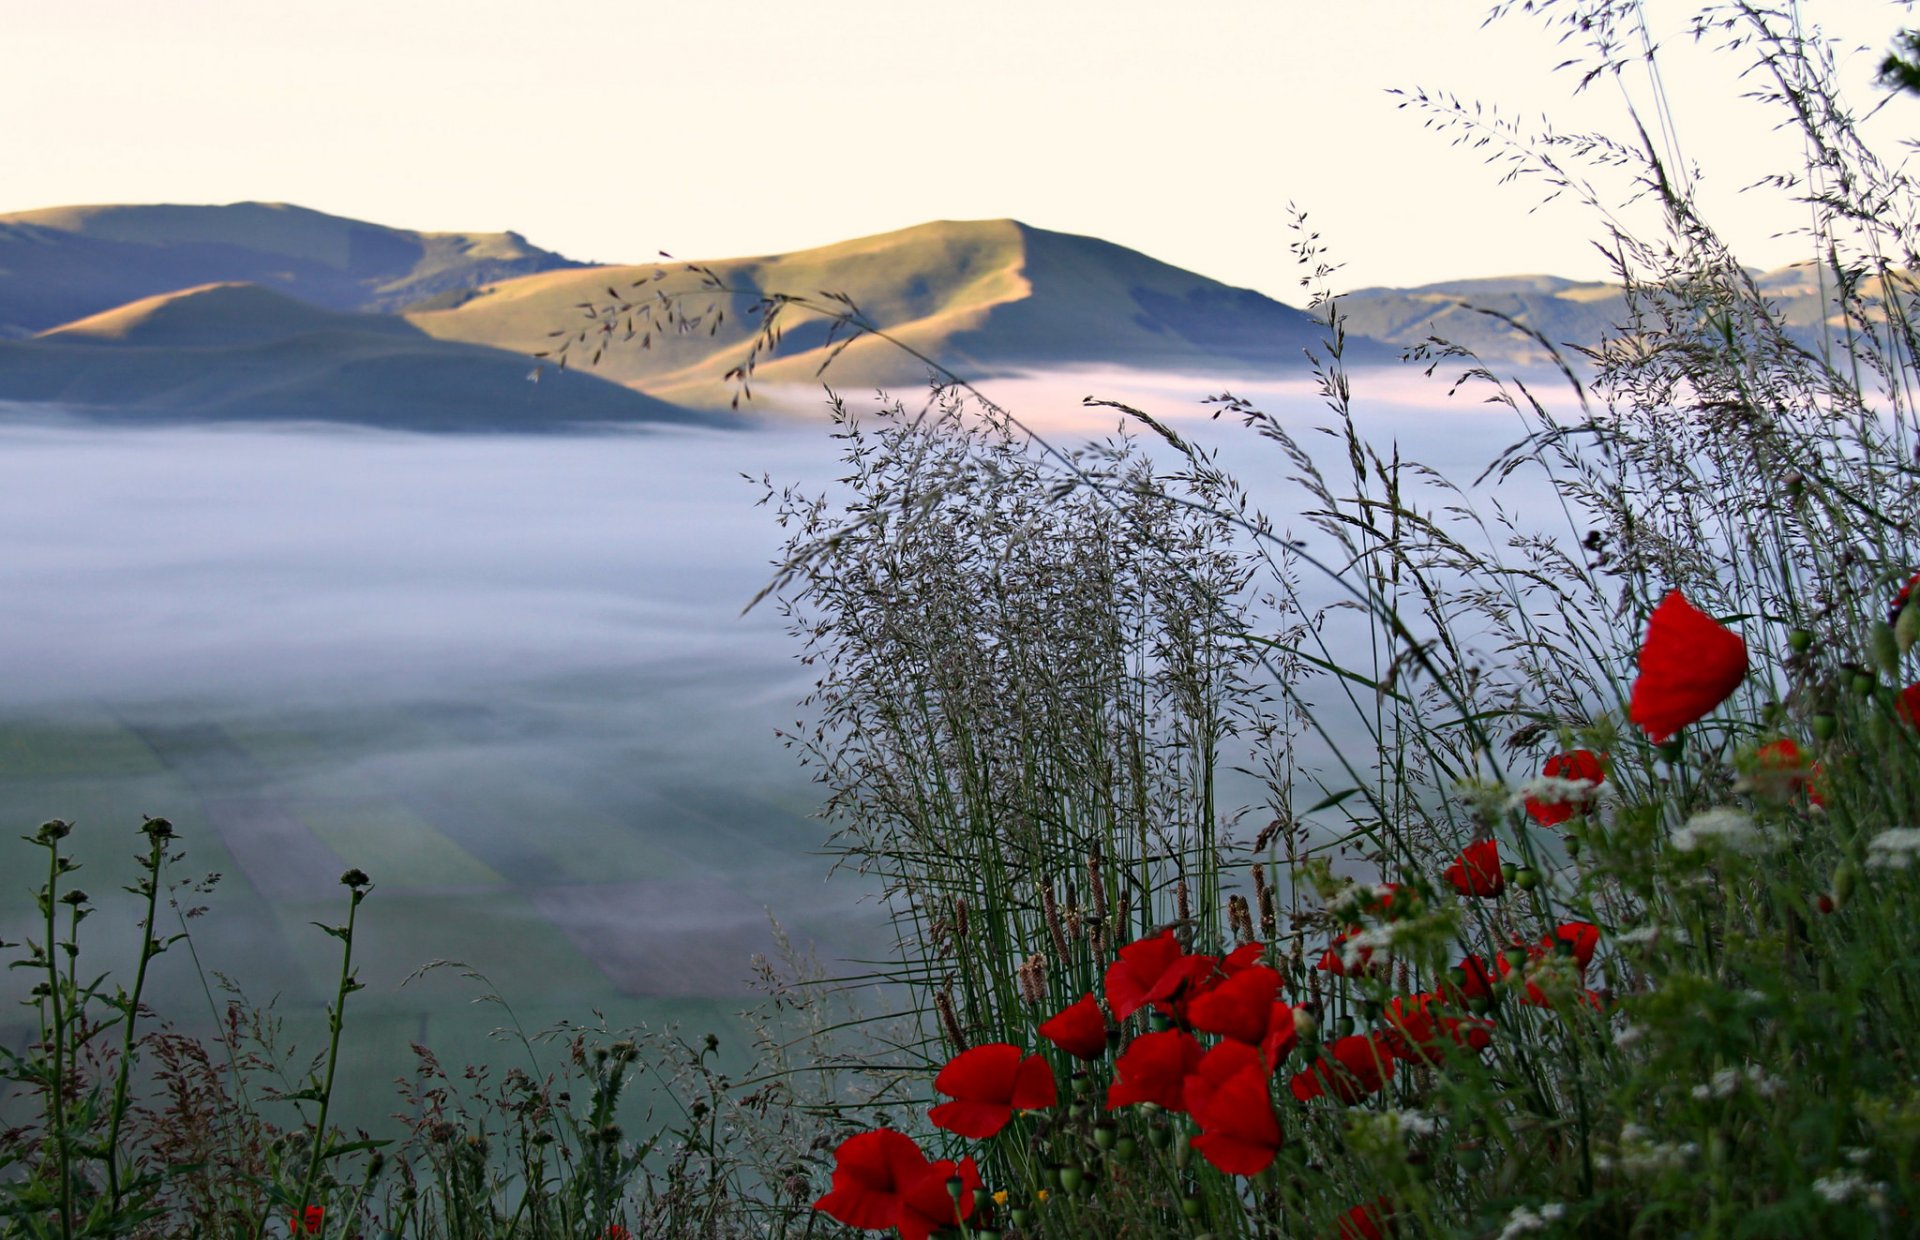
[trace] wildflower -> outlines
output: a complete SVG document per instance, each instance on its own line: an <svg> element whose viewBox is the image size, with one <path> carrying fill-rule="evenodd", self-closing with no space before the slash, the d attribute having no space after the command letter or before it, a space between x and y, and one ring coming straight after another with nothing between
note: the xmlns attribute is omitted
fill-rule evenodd
<svg viewBox="0 0 1920 1240"><path fill-rule="evenodd" d="M1656 745L1667 741L1678 731L1706 716L1735 691L1749 669L1745 640L1692 606L1678 589L1671 590L1651 614L1639 658L1639 674L1632 688L1628 715Z"/></svg>
<svg viewBox="0 0 1920 1240"><path fill-rule="evenodd" d="M1171 1110L1182 1110L1184 1079L1196 1070L1202 1055L1202 1048L1194 1037L1183 1030L1168 1030L1138 1036L1124 1049L1115 1062L1116 1079L1109 1087L1106 1105L1108 1110L1139 1102L1151 1102Z"/></svg>
<svg viewBox="0 0 1920 1240"><path fill-rule="evenodd" d="M1268 1087L1269 1072L1252 1049L1230 1041L1219 1046L1203 1060L1199 1072L1186 1083L1185 1100L1190 1113L1202 1131L1191 1139L1191 1146L1224 1174L1254 1176L1271 1165L1281 1144L1281 1132ZM1216 1082L1207 1078L1230 1069L1231 1074ZM1219 1065L1212 1074L1207 1069L1217 1058Z"/></svg>
<svg viewBox="0 0 1920 1240"><path fill-rule="evenodd" d="M1905 687L1897 697L1895 703L1896 714L1905 723L1916 728L1920 728L1920 681Z"/></svg>
<svg viewBox="0 0 1920 1240"><path fill-rule="evenodd" d="M1583 974L1591 962L1598 945L1600 934L1599 928L1587 922L1567 922L1560 924L1546 941L1550 946L1557 943L1565 943L1571 946L1572 953Z"/></svg>
<svg viewBox="0 0 1920 1240"><path fill-rule="evenodd" d="M601 1240L632 1240L630 1231L621 1224L609 1224L603 1233Z"/></svg>
<svg viewBox="0 0 1920 1240"><path fill-rule="evenodd" d="M1578 749L1549 757L1544 764L1540 779L1530 782L1523 791L1523 802L1526 812L1542 827L1555 827L1590 808L1598 785L1604 781L1604 770L1601 759L1590 750Z"/></svg>
<svg viewBox="0 0 1920 1240"><path fill-rule="evenodd" d="M1498 1236L1498 1240L1515 1240L1519 1237L1547 1230L1550 1224L1564 1216L1566 1207L1560 1203L1550 1203L1540 1207L1537 1211L1525 1205L1518 1206L1512 1211Z"/></svg>
<svg viewBox="0 0 1920 1240"><path fill-rule="evenodd" d="M954 1057L935 1078L935 1089L957 1100L932 1107L928 1116L936 1126L969 1138L984 1139L995 1135L1010 1121L1015 1110L1042 1110L1053 1106L1057 1100L1054 1076L1045 1059L1038 1055L1024 1056L1020 1048L1006 1043L991 1043L972 1048Z"/></svg>
<svg viewBox="0 0 1920 1240"><path fill-rule="evenodd" d="M1496 841L1490 839L1468 845L1461 853L1456 861L1444 871L1444 877L1462 896L1483 897L1497 897L1505 890L1505 882Z"/></svg>
<svg viewBox="0 0 1920 1240"><path fill-rule="evenodd" d="M322 1207L314 1205L305 1207L301 1212L290 1219L291 1235L319 1235L323 1231L324 1211Z"/></svg>
<svg viewBox="0 0 1920 1240"><path fill-rule="evenodd" d="M1151 938L1138 940L1119 949L1118 958L1107 969L1104 980L1108 1004L1116 1020L1122 1020L1149 1003L1162 1011L1173 1012L1175 1003L1189 987L1214 970L1213 958L1202 955L1187 955L1170 928Z"/></svg>
<svg viewBox="0 0 1920 1240"><path fill-rule="evenodd" d="M1768 841L1748 816L1734 809L1722 807L1707 810L1695 815L1671 834L1670 843L1680 851L1702 851L1715 846L1741 853L1757 853L1765 850Z"/></svg>
<svg viewBox="0 0 1920 1240"><path fill-rule="evenodd" d="M1445 1039L1457 1046L1477 1053L1491 1046L1491 1021L1453 1015L1444 1010L1444 999L1434 992L1405 997L1397 996L1388 1004L1384 1017L1390 1037L1387 1045L1395 1056L1409 1062L1443 1063L1447 1053L1441 1039Z"/></svg>
<svg viewBox="0 0 1920 1240"><path fill-rule="evenodd" d="M1389 1035L1376 1033L1372 1035L1351 1035L1337 1039L1308 1071L1294 1075L1289 1082L1290 1091L1302 1102L1330 1093L1340 1102L1350 1104L1384 1088L1393 1059L1389 1045Z"/></svg>
<svg viewBox="0 0 1920 1240"><path fill-rule="evenodd" d="M973 1212L973 1190L981 1186L978 1170L970 1156L957 1164L949 1159L931 1163L912 1139L891 1129L876 1129L850 1137L836 1149L831 1191L816 1201L813 1208L851 1227L874 1231L897 1227L904 1240L924 1240L933 1230L953 1225ZM964 1191L956 1195L950 1190L949 1181L957 1177Z"/></svg>
<svg viewBox="0 0 1920 1240"><path fill-rule="evenodd" d="M1450 1003L1460 1005L1475 999L1491 999L1496 976L1483 957L1467 957L1452 968L1460 975L1457 982L1450 981L1443 986L1443 993Z"/></svg>
<svg viewBox="0 0 1920 1240"><path fill-rule="evenodd" d="M1867 867L1878 869L1906 869L1910 867L1916 854L1920 852L1920 828L1896 828L1880 832L1867 842Z"/></svg>
<svg viewBox="0 0 1920 1240"><path fill-rule="evenodd" d="M1395 1209L1384 1195L1373 1202L1353 1206L1340 1220L1335 1233L1337 1240L1385 1240L1394 1230L1392 1219Z"/></svg>
<svg viewBox="0 0 1920 1240"><path fill-rule="evenodd" d="M1107 1050L1107 1030L1106 1019L1093 994L1087 993L1079 1000L1040 1025L1039 1032L1063 1051L1082 1059L1098 1059Z"/></svg>
<svg viewBox="0 0 1920 1240"><path fill-rule="evenodd" d="M1281 980L1276 970L1263 966L1254 966L1243 970L1194 1000L1188 1007L1188 1017L1194 1028L1203 1032L1216 1033L1249 1045L1256 1045L1266 1036Z"/></svg>
<svg viewBox="0 0 1920 1240"><path fill-rule="evenodd" d="M1876 1191L1884 1192L1884 1186L1872 1183L1858 1171L1845 1170L1834 1174L1818 1177L1813 1184L1814 1192L1830 1204L1844 1204L1857 1196L1872 1197Z"/></svg>
<svg viewBox="0 0 1920 1240"><path fill-rule="evenodd" d="M903 1240L927 1240L934 1233L956 1227L972 1214L982 1181L973 1159L969 1156L957 1163L947 1160L931 1163L925 1172L909 1183L902 1195L895 1224Z"/></svg>

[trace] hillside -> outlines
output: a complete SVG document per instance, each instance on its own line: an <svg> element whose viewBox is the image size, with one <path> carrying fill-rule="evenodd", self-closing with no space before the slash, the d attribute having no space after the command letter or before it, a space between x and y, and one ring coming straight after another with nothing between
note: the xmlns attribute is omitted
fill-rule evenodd
<svg viewBox="0 0 1920 1240"><path fill-rule="evenodd" d="M0 337L24 337L146 297L215 282L252 282L317 306L346 311L391 311L435 298L457 297L482 284L528 273L578 266L574 261L531 245L516 233L426 233L371 224L285 204L240 203L223 206L125 205L59 207L0 215Z"/></svg>
<svg viewBox="0 0 1920 1240"><path fill-rule="evenodd" d="M649 265L546 272L486 286L455 308L412 313L408 320L435 337L528 352L551 348L556 328L599 326L583 318L580 303L673 294L688 311L723 310L726 319L714 332L712 315L693 333L652 332L646 348L637 340L608 349L595 371L622 383L683 403L714 405L731 396L721 376L748 355L753 330L745 311L762 292L844 292L889 335L971 379L1019 369L1101 364L1220 373L1278 373L1294 369L1321 333L1310 316L1252 291L1234 288L1098 239L1037 229L1009 220L934 223L796 253L703 262L734 293L709 294L691 274ZM837 357L827 378L839 387L916 384L926 377L925 365L886 342L868 337ZM811 383L825 354L825 321L794 317L775 358L759 362L756 384ZM572 357L575 365L588 361L592 338ZM666 280L635 289L663 269Z"/></svg>
<svg viewBox="0 0 1920 1240"><path fill-rule="evenodd" d="M546 375L539 384L529 383L527 359L493 349L433 339L393 316L339 313L318 309L255 285L209 285L147 299L53 329L31 340L0 341L0 400L76 406L98 418L126 421L292 420L341 422L413 430L551 430L583 423L688 422L705 417L588 375Z"/></svg>

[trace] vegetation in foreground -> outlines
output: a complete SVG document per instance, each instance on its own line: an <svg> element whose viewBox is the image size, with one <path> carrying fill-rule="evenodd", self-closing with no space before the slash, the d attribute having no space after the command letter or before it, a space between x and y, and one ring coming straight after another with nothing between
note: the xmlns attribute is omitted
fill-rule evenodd
<svg viewBox="0 0 1920 1240"><path fill-rule="evenodd" d="M869 426L844 418L850 502L768 489L793 551L775 590L818 673L812 732L791 738L826 786L843 858L883 881L899 953L863 979L904 1000L894 1015L830 1019L837 984L773 978L766 1065L744 1081L714 1072L708 1046L570 1030L563 1073L450 1076L427 1056L409 1089L418 1119L393 1143L333 1131L326 1118L366 875L349 872L332 1046L274 1099L250 1092L271 1034L240 1005L213 1047L141 1023L146 963L191 941L154 930L172 830L147 823L143 948L127 994L80 969L77 930L94 904L67 884L63 823L42 827L44 929L21 953L43 1035L7 1068L38 1114L4 1138L8 1230L24 1235L825 1236L844 1228L923 1236L1853 1236L1911 1231L1920 1145L1914 855L1920 852L1920 556L1916 545L1912 185L1858 139L1825 49L1785 16L1742 4L1704 13L1697 32L1752 60L1806 138L1809 163L1782 186L1812 213L1836 334L1820 351L1795 339L1703 218L1650 110L1635 142L1521 135L1444 101L1409 99L1604 210L1614 201L1571 171L1572 156L1630 176L1665 221L1650 241L1610 229L1630 317L1567 383L1578 416L1434 343L1427 355L1510 408L1527 431L1490 472L1542 471L1569 521L1565 538L1470 509L1446 482L1358 433L1333 302L1320 372L1344 473L1329 475L1278 420L1228 395L1218 407L1273 443L1308 504L1297 533L1267 518L1212 456L1140 412L1157 457L1127 439L1060 453L961 386ZM1535 2L1610 76L1642 56L1638 5ZM616 1109L632 1073L678 1071L685 1121L630 1135ZM766 303L768 339L802 300ZM300 1107L299 1124L268 1123L269 1100ZM1301 259L1324 276L1316 240L1302 232Z"/></svg>

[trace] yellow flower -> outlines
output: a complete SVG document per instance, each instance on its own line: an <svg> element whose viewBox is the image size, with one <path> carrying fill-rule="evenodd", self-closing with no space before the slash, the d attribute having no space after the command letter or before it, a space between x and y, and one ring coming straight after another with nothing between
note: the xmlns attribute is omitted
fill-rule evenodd
<svg viewBox="0 0 1920 1240"><path fill-rule="evenodd" d="M1036 1200L1040 1202L1045 1202L1050 1197L1047 1189L1040 1189L1036 1191Z"/></svg>
<svg viewBox="0 0 1920 1240"><path fill-rule="evenodd" d="M1005 1190L998 1190L992 1194L992 1199L996 1205L1005 1206L1008 1200L1008 1192Z"/></svg>

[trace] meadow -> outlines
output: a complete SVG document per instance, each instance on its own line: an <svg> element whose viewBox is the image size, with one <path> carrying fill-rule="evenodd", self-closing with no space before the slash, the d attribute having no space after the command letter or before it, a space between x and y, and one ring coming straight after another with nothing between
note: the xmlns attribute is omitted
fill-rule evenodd
<svg viewBox="0 0 1920 1240"><path fill-rule="evenodd" d="M1436 129L1494 148L1591 210L1624 289L1619 329L1547 376L1498 374L1440 340L1416 350L1441 390L1479 411L1376 418L1344 353L1330 257L1302 222L1294 246L1329 332L1315 355L1311 414L1278 392L1216 393L1200 419L1121 400L1082 408L1128 429L1088 444L962 382L834 411L832 485L767 474L746 496L782 543L753 621L786 631L800 707L772 712L824 815L839 904L811 908L825 936L859 893L880 916L860 957L771 952L757 1005L726 1033L579 1022L543 1043L524 1022L482 1066L425 1056L403 1090L400 1129L361 1132L341 1119L358 1021L390 1018L396 941L373 932L389 889L352 850L394 839L393 920L422 938L527 934L521 985L568 989L585 960L613 978L583 885L685 921L745 892L706 891L760 812L712 794L739 774L737 714L690 738L680 711L629 707L636 682L573 666L657 751L664 831L626 832L634 808L579 766L461 760L461 746L544 739L527 683L510 709L392 709L440 624L377 673L379 709L204 725L114 714L9 732L37 788L87 799L88 764L201 809L195 848L222 849L284 932L307 920L315 938L261 970L302 979L327 1016L312 1067L276 1079L251 1008L237 1004L213 1044L149 1035L143 979L194 945L159 915L180 824L146 820L126 889L143 921L107 985L80 923L108 904L63 816L28 834L21 855L46 878L10 922L32 1025L7 1062L24 1116L5 1138L8 1227L23 1235L821 1236L869 1231L925 1236L1859 1236L1909 1233L1920 1165L1913 861L1920 842L1920 558L1912 184L1860 136L1827 52L1786 15L1737 4L1702 21L1804 138L1807 164L1762 187L1806 225L1831 333L1808 346L1703 216L1656 90L1624 137L1527 133L1449 98L1408 98ZM1638 5L1532 3L1593 81L1643 64ZM276 794L274 853L252 864L208 791L319 754ZM574 654L607 638L573 605L502 622L488 658L533 638ZM727 693L681 650L645 678L752 716L765 699ZM808 310L880 342L854 306L796 293L761 305L766 332ZM438 794L403 793L379 755L447 754ZM795 829L808 798L777 791L767 836ZM347 867L336 879L272 861L324 850ZM578 601L535 553L531 597ZM1655 208L1650 232L1622 224L1624 196ZM177 650L214 667L233 649L194 640ZM582 833L538 832L561 803ZM1474 454L1463 426L1499 437Z"/></svg>

